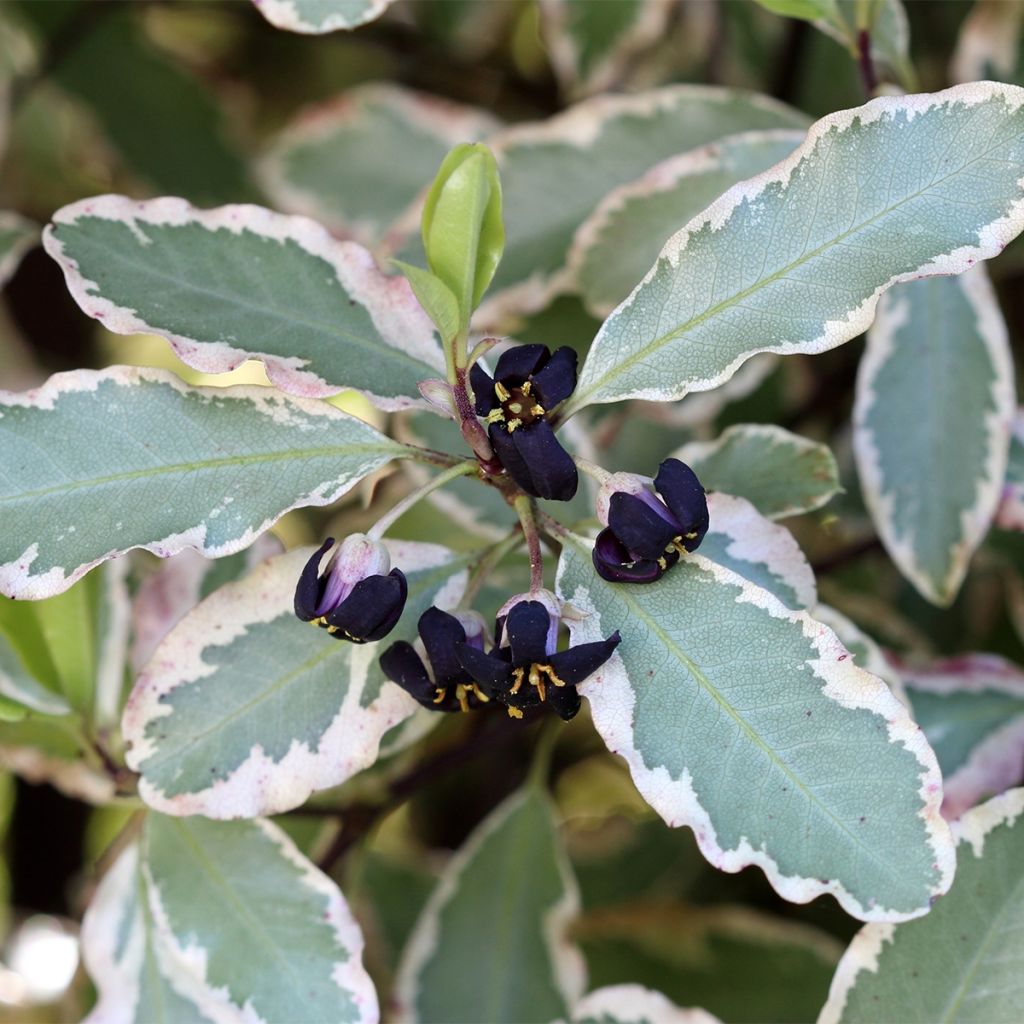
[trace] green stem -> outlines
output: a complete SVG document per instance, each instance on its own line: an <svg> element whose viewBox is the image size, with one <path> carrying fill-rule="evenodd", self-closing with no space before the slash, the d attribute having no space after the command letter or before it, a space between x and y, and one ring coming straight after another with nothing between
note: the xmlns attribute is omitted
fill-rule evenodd
<svg viewBox="0 0 1024 1024"><path fill-rule="evenodd" d="M533 500L527 495L521 494L514 499L514 507L520 521L528 549L531 574L531 595L543 588L543 558L538 530L535 515L535 508Z"/></svg>
<svg viewBox="0 0 1024 1024"><path fill-rule="evenodd" d="M478 562L471 575L459 606L461 608L469 608L483 584L508 553L522 543L522 535L519 529L515 528L507 536L487 550Z"/></svg>
<svg viewBox="0 0 1024 1024"><path fill-rule="evenodd" d="M614 475L602 467L586 459L579 456L572 456L578 468L596 480L599 485L603 485Z"/></svg>
<svg viewBox="0 0 1024 1024"><path fill-rule="evenodd" d="M443 486L452 480L477 471L476 461L463 461L439 474L421 487L412 492L399 502L374 524L367 535L376 540L380 539L393 524L412 507L433 491Z"/></svg>

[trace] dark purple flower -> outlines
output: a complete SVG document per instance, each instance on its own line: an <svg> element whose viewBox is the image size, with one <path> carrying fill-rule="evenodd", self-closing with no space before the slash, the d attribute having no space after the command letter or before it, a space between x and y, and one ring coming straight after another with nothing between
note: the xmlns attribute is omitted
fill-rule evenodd
<svg viewBox="0 0 1024 1024"><path fill-rule="evenodd" d="M332 555L325 570L320 572L321 557L335 544L333 538L328 538L306 564L296 587L294 609L299 618L324 628L335 638L360 644L381 639L393 629L402 614L407 597L407 580L398 568L389 571L391 558L382 544L361 533L346 538Z"/></svg>
<svg viewBox="0 0 1024 1024"><path fill-rule="evenodd" d="M560 445L548 420L552 411L570 396L576 385L577 354L571 347L561 347L552 354L546 345L532 344L508 349L498 359L493 380L478 362L470 369L470 382L474 391L476 413L487 420L490 441L502 466L523 490L536 497L566 501L575 495L578 485L578 473L573 459Z"/></svg>
<svg viewBox="0 0 1024 1024"><path fill-rule="evenodd" d="M660 498L650 491L642 478L618 473L603 487L599 502L599 516L607 527L598 535L593 551L593 561L599 576L612 582L649 583L659 579L684 553L696 551L708 530L709 516L705 491L691 468L677 459L668 459L661 463L653 484Z"/></svg>
<svg viewBox="0 0 1024 1024"><path fill-rule="evenodd" d="M379 659L381 668L387 677L400 686L422 705L430 710L446 712L462 711L467 712L489 702L490 698L463 668L455 652L464 645L482 651L484 644L483 621L474 613L449 613L431 606L419 619L418 632L426 657L426 662L409 642L401 641L392 644Z"/></svg>
<svg viewBox="0 0 1024 1024"><path fill-rule="evenodd" d="M509 715L521 719L524 712L547 703L566 722L575 716L582 702L576 687L604 664L611 656L621 639L617 631L606 640L579 645L557 652L557 636L559 617L557 601L552 594L541 592L515 599L505 606L507 612L498 616L495 647L488 653L466 645L455 649L460 663L485 693L506 705Z"/></svg>

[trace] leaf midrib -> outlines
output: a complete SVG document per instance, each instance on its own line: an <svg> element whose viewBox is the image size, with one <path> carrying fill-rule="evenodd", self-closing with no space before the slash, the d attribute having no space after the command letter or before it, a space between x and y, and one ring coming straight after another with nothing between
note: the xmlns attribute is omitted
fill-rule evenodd
<svg viewBox="0 0 1024 1024"><path fill-rule="evenodd" d="M577 411L585 406L589 395L600 389L607 381L623 374L625 370L655 351L676 340L722 312L788 275L792 271L811 261L819 255L867 228L881 218L888 216L907 203L913 201L943 182L964 173L973 164L987 157L997 147L993 146L964 164L953 173L930 181L926 187L904 198L843 233L831 238L827 242L744 290L726 299L683 324L654 339L632 354L614 365L585 389L577 392L567 408L567 412ZM659 264L663 261L660 254L655 264ZM632 300L626 300L631 306Z"/></svg>
<svg viewBox="0 0 1024 1024"><path fill-rule="evenodd" d="M768 755L770 761L778 767L805 796L808 802L819 808L826 818L833 822L837 830L845 834L875 863L883 867L891 874L891 866L882 860L839 819L818 798L775 752L746 721L676 643L631 595L627 586L618 585L615 592L622 595L621 600L662 640L666 647L686 669L697 683L705 689L751 741ZM589 553L574 536L569 539L580 553Z"/></svg>
<svg viewBox="0 0 1024 1024"><path fill-rule="evenodd" d="M270 463L284 461L329 458L357 454L369 455L378 452L394 458L403 458L409 455L396 445L369 443L341 445L307 449L293 449L277 452L232 456L195 462L178 463L120 473L84 480L67 482L33 490L0 496L0 505L11 504L84 489L96 489L113 483L152 478L168 475L218 470L234 466Z"/></svg>

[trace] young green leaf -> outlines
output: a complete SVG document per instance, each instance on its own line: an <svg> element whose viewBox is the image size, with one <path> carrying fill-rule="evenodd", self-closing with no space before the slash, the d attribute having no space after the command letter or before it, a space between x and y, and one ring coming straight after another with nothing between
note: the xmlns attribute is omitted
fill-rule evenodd
<svg viewBox="0 0 1024 1024"><path fill-rule="evenodd" d="M871 324L879 295L893 284L919 277L961 273L978 261L998 254L1024 227L1024 191L1018 171L1024 157L1024 88L993 83L978 83L933 94L880 98L856 109L832 114L817 122L796 152L769 171L734 187L675 235L634 293L605 321L582 368L578 388L565 409L568 414L588 405L634 398L668 401L722 384L748 358L759 351L821 353L855 337ZM931 156L938 148L945 154L939 167Z"/></svg>
<svg viewBox="0 0 1024 1024"><path fill-rule="evenodd" d="M773 425L740 424L728 428L713 442L688 442L673 455L692 467L706 488L746 498L766 517L778 519L813 511L823 506L841 489L837 465L829 448Z"/></svg>
<svg viewBox="0 0 1024 1024"><path fill-rule="evenodd" d="M943 814L949 819L957 818L989 796L1002 792L1020 781L1024 754L1024 669L994 654L967 654L922 666L899 664L915 719L933 746L944 778Z"/></svg>
<svg viewBox="0 0 1024 1024"><path fill-rule="evenodd" d="M7 469L0 485L4 529L0 533L0 594L34 600L61 592L100 562L139 546L165 557L192 546L215 558L245 548L290 508L330 504L370 473L409 451L360 421L323 402L289 398L264 387L191 388L166 371L117 367L101 371L82 370L56 375L40 388L24 394L0 393L0 439Z"/></svg>
<svg viewBox="0 0 1024 1024"><path fill-rule="evenodd" d="M966 574L971 557L986 534L997 508L1006 473L1010 423L1015 411L1015 384L1007 328L983 266L955 278L937 277L900 286L882 297L858 374L854 415L854 449L864 497L880 536L898 568L926 599L943 607L953 601Z"/></svg>
<svg viewBox="0 0 1024 1024"><path fill-rule="evenodd" d="M589 642L618 628L623 638L614 658L581 687L605 744L626 759L640 793L671 826L692 826L701 850L716 867L733 872L757 863L783 897L801 903L831 892L849 913L866 920L899 920L926 914L933 897L949 888L953 857L948 828L939 813L941 781L935 757L919 729L881 681L855 666L833 632L803 612L790 611L768 592L697 554L685 558L654 585L629 585L604 582L593 569L590 542L568 534L559 565L557 584L574 642Z"/></svg>
<svg viewBox="0 0 1024 1024"><path fill-rule="evenodd" d="M457 336L462 324L458 300L443 280L430 272L414 265L393 259L392 262L408 280L417 299L438 329L443 343L450 342Z"/></svg>
<svg viewBox="0 0 1024 1024"><path fill-rule="evenodd" d="M269 154L258 167L261 180L276 209L313 217L337 234L373 247L429 185L447 152L460 142L481 140L498 129L500 122L482 110L379 81L349 89L328 104L301 111L272 143Z"/></svg>
<svg viewBox="0 0 1024 1024"><path fill-rule="evenodd" d="M407 1024L448 1024L452 1021L486 1021L490 1024L545 1024L565 1018L584 988L584 967L578 950L568 942L566 931L579 903L576 888L561 844L549 798L533 785L504 801L473 833L447 867L417 923L400 967L395 995L399 1019Z"/></svg>
<svg viewBox="0 0 1024 1024"><path fill-rule="evenodd" d="M465 562L438 545L388 541L392 562L407 574L410 595L398 626L383 642L358 645L343 642L296 619L293 607L296 580L313 550L303 548L261 563L249 576L220 588L177 624L162 641L139 678L126 707L122 725L129 765L141 774L140 793L148 804L169 815L204 815L220 819L279 813L299 805L314 791L337 785L375 762L382 736L418 708L414 701L382 675L378 655L395 640L414 640L418 617L431 603L447 609L457 604L466 580Z"/></svg>
<svg viewBox="0 0 1024 1024"><path fill-rule="evenodd" d="M354 243L337 241L321 226L302 217L286 217L255 206L226 206L204 212L175 197L139 202L120 196L100 196L61 208L44 234L45 249L62 266L70 292L83 310L116 334L155 333L167 339L183 362L206 373L225 373L250 358L262 360L271 381L286 392L305 397L327 397L348 388L360 390L383 409L425 405L415 385L425 377L435 376L445 363L430 322L403 278L384 276L367 250Z"/></svg>
<svg viewBox="0 0 1024 1024"><path fill-rule="evenodd" d="M838 967L819 1024L878 1024L885 1021L907 1024L1015 1022L1019 1019L1024 982L1024 949L1019 941L1024 905L1024 789L1014 789L970 811L953 826L957 841L957 876L952 888L923 919L901 924L868 924L855 936Z"/></svg>
<svg viewBox="0 0 1024 1024"><path fill-rule="evenodd" d="M493 278L504 249L505 235L502 217L502 191L494 156L484 144L464 144L453 149L444 160L427 195L422 216L422 240L430 269L450 290L458 301L461 329L468 329L470 317Z"/></svg>

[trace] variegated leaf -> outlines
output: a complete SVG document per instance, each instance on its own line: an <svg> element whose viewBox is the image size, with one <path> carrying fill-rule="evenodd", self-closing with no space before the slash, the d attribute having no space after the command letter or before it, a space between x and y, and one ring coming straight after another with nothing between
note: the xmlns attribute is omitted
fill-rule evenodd
<svg viewBox="0 0 1024 1024"><path fill-rule="evenodd" d="M121 725L129 746L128 765L141 774L140 794L154 808L171 815L201 815L221 819L279 813L300 805L313 791L335 786L374 762L382 736L418 707L399 687L386 682L376 659L384 648L398 639L414 640L418 617L431 603L449 609L458 601L465 583L465 559L455 559L446 548L413 542L388 542L392 563L406 573L411 593L398 627L382 642L355 646L299 621L293 611L295 584L312 549L300 549L262 563L249 575L216 591L178 624L161 642L135 686Z"/></svg>
<svg viewBox="0 0 1024 1024"><path fill-rule="evenodd" d="M0 695L13 700L41 714L48 715L63 715L70 711L70 705L57 693L46 687L33 676L3 630L0 622Z"/></svg>
<svg viewBox="0 0 1024 1024"><path fill-rule="evenodd" d="M950 67L950 79L955 82L970 82L986 78L1018 83L1021 78L1021 34L1024 27L1024 5L1018 0L976 0L961 25Z"/></svg>
<svg viewBox="0 0 1024 1024"><path fill-rule="evenodd" d="M541 308L558 288L573 234L599 201L613 189L635 179L659 161L733 133L750 130L804 129L808 121L803 115L768 98L740 91L693 85L678 85L627 96L603 95L587 100L544 122L513 127L490 140L500 163L506 238L503 258L491 286L492 299L486 299L478 314L480 325L495 323L507 312L531 312Z"/></svg>
<svg viewBox="0 0 1024 1024"><path fill-rule="evenodd" d="M723 493L712 493L708 498L710 525L700 547L701 555L741 576L774 595L788 608L799 609L814 607L817 602L815 579L808 561L791 533L783 527L767 519L746 499Z"/></svg>
<svg viewBox="0 0 1024 1024"><path fill-rule="evenodd" d="M968 654L922 666L898 664L916 720L920 725L936 753L944 778L943 814L949 819L956 818L988 797L996 795L1024 780L1024 669L994 654Z"/></svg>
<svg viewBox="0 0 1024 1024"><path fill-rule="evenodd" d="M571 1024L718 1024L717 1018L701 1009L680 1009L659 992L633 984L623 984L601 988L590 993L578 1002L571 1016Z"/></svg>
<svg viewBox="0 0 1024 1024"><path fill-rule="evenodd" d="M604 323L581 371L579 385L566 410L633 397L667 401L719 385L755 352L816 353L831 349L861 333L871 323L879 295L893 284L924 276L961 273L978 261L997 255L1024 227L1024 188L1019 171L1024 158L1024 89L993 83L978 83L933 94L880 98L856 109L834 113L817 122L794 153L768 172L735 186L671 238L639 287Z"/></svg>
<svg viewBox="0 0 1024 1024"><path fill-rule="evenodd" d="M12 212L0 211L0 287L4 284L15 272L24 254L38 242L40 233L38 226L17 214Z"/></svg>
<svg viewBox="0 0 1024 1024"><path fill-rule="evenodd" d="M56 375L38 389L21 394L0 392L0 434L5 466L0 492L4 528L0 533L0 594L36 600L63 591L95 565L132 548L141 547L166 557L191 546L214 558L246 547L292 507L329 505L365 476L409 451L360 421L323 402L294 399L260 387L192 388L164 370L115 367L102 371L82 370Z"/></svg>
<svg viewBox="0 0 1024 1024"><path fill-rule="evenodd" d="M542 34L555 71L565 90L574 95L587 95L617 85L637 54L660 39L673 12L674 0L605 0L597 4L586 0L541 0L540 9Z"/></svg>
<svg viewBox="0 0 1024 1024"><path fill-rule="evenodd" d="M674 156L652 168L638 180L611 191L577 230L567 259L572 286L579 291L590 313L604 318L638 285L677 226L687 223L733 185L763 171L788 156L804 138L804 131L779 130L743 133L725 138L693 151Z"/></svg>
<svg viewBox="0 0 1024 1024"><path fill-rule="evenodd" d="M328 104L303 113L278 137L260 167L264 188L280 208L316 218L338 234L371 245L380 241L384 233L430 184L448 150L459 143L480 140L497 129L499 122L483 111L386 83L374 83L349 90Z"/></svg>
<svg viewBox="0 0 1024 1024"><path fill-rule="evenodd" d="M1003 529L1024 531L1024 409L1017 409L1012 426L1006 473L1001 498L996 517L996 524Z"/></svg>
<svg viewBox="0 0 1024 1024"><path fill-rule="evenodd" d="M770 518L782 518L817 510L841 490L838 467L829 448L774 425L753 425L741 424L727 428L714 442L690 442L678 450L674 455L692 467L706 488L746 498L764 515Z"/></svg>
<svg viewBox="0 0 1024 1024"><path fill-rule="evenodd" d="M205 558L197 552L187 549L166 560L142 581L133 597L131 612L131 630L132 640L130 658L132 668L136 673L145 665L161 640L183 616L222 585L235 580L248 573L261 562L283 551L281 542L271 534L263 534L247 549L236 554L213 560Z"/></svg>
<svg viewBox="0 0 1024 1024"><path fill-rule="evenodd" d="M252 0L257 8L270 23L278 28L304 34L320 34L341 30L350 30L378 18L395 0Z"/></svg>
<svg viewBox="0 0 1024 1024"><path fill-rule="evenodd" d="M432 326L403 277L385 277L367 251L355 243L336 241L323 227L305 218L284 216L256 206L237 205L202 211L175 197L140 202L112 195L83 200L59 210L43 234L46 251L60 264L72 295L84 311L116 334L155 333L167 339L183 362L208 374L230 371L247 359L261 359L272 382L286 392L306 397L327 397L349 387L363 392L384 409L423 406L416 383L439 372L444 360Z"/></svg>
<svg viewBox="0 0 1024 1024"><path fill-rule="evenodd" d="M399 1019L407 1024L418 1022L486 1021L490 1024L545 1024L565 1017L583 992L585 973L581 955L568 941L567 928L578 907L577 889L560 841L549 798L533 785L503 802L473 833L447 867L417 923L403 958L395 990Z"/></svg>
<svg viewBox="0 0 1024 1024"><path fill-rule="evenodd" d="M980 1024L1017 1024L1024 996L1024 945L1020 942L1024 909L1024 789L1014 789L970 811L953 826L957 841L957 876L951 891L921 920L900 924L868 924L856 935L838 967L819 1024L933 1024L937 1021Z"/></svg>
<svg viewBox="0 0 1024 1024"><path fill-rule="evenodd" d="M241 1016L225 1014L213 995L192 972L170 961L165 943L155 932L147 884L141 868L138 843L133 843L121 853L100 882L83 921L81 940L85 966L97 989L97 1002L83 1024L151 1024L156 1021L193 1021L197 1024L241 1020Z"/></svg>
<svg viewBox="0 0 1024 1024"><path fill-rule="evenodd" d="M192 974L209 993L221 1016L242 1021L278 1022L300 1019L306 1024L376 1024L380 1016L374 987L361 962L363 938L338 886L306 859L281 829L264 819L251 822L214 822L196 817L184 819L152 814L147 817L143 837L143 862L154 926L175 969Z"/></svg>
<svg viewBox="0 0 1024 1024"><path fill-rule="evenodd" d="M971 555L983 539L995 513L1006 472L1009 428L1015 407L1013 369L1006 326L983 266L956 278L940 277L901 285L883 298L860 366L854 410L854 449L864 497L880 536L899 569L926 599L938 605L952 603L966 574Z"/></svg>
<svg viewBox="0 0 1024 1024"><path fill-rule="evenodd" d="M625 758L641 795L671 826L692 826L701 850L716 867L730 871L757 864L784 898L800 903L831 892L849 913L866 920L900 920L926 913L933 897L949 888L953 858L948 829L939 812L941 781L935 758L922 733L881 681L855 666L834 633L802 612L790 611L768 592L697 554L684 559L653 586L613 584L603 581L592 568L590 543L570 534L565 537L557 584L575 643L593 641L618 629L623 639L613 658L580 689L590 702L596 727L610 750Z"/></svg>

